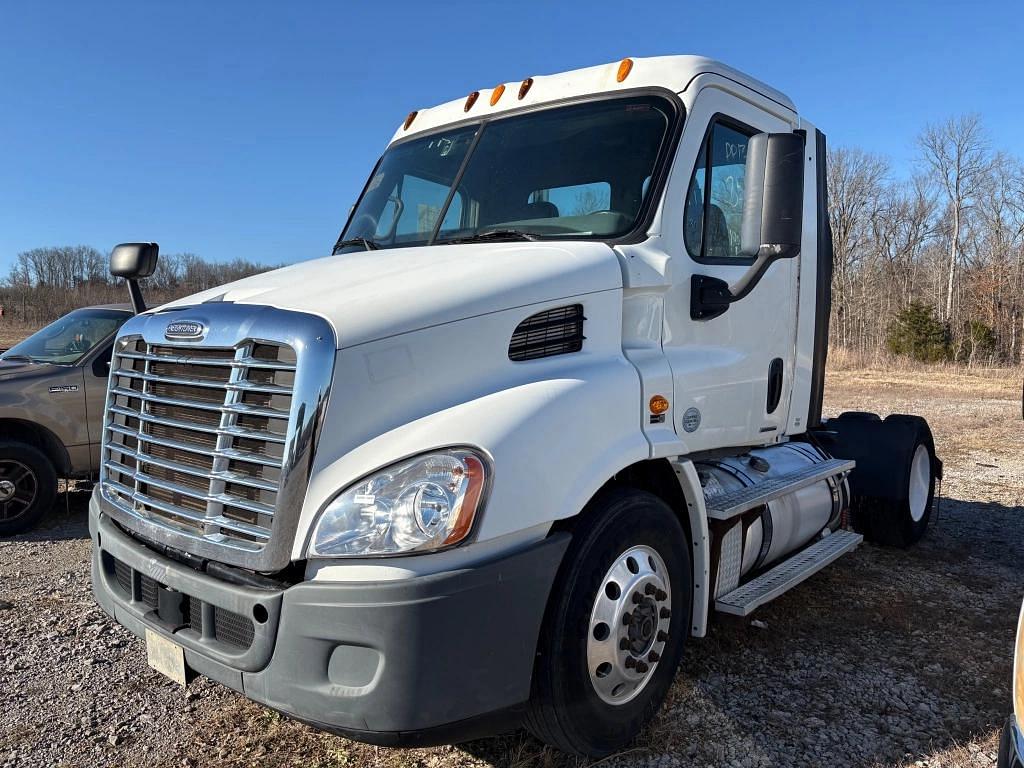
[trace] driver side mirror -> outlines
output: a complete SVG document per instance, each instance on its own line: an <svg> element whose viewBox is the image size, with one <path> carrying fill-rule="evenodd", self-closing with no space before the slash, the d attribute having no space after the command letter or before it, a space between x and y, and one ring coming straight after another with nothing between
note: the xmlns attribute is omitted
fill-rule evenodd
<svg viewBox="0 0 1024 768"><path fill-rule="evenodd" d="M142 294L137 281L151 276L155 271L158 259L159 247L157 243L123 243L116 246L110 254L109 271L115 277L122 277L126 279L133 308L136 314L144 312L146 308Z"/></svg>
<svg viewBox="0 0 1024 768"><path fill-rule="evenodd" d="M129 279L140 279L149 277L154 273L158 258L159 247L157 243L123 243L116 246L111 253L109 264L109 270L112 276Z"/></svg>
<svg viewBox="0 0 1024 768"><path fill-rule="evenodd" d="M691 319L711 319L724 313L730 304L747 296L764 275L770 265L779 259L796 257L800 252L803 223L804 166L805 137L797 133L759 133L750 138L746 155L740 256L756 259L749 269L733 286L720 279L703 275L694 275L691 280Z"/></svg>

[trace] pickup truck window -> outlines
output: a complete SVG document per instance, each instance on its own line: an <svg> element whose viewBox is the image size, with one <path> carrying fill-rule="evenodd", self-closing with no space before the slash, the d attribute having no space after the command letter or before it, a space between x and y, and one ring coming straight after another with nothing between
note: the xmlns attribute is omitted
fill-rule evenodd
<svg viewBox="0 0 1024 768"><path fill-rule="evenodd" d="M698 157L687 195L684 228L687 250L696 260L713 262L719 260L747 260L739 256L741 227L743 208L746 151L751 133L745 132L717 120L712 124Z"/></svg>
<svg viewBox="0 0 1024 768"><path fill-rule="evenodd" d="M93 347L110 336L131 317L130 313L122 310L98 308L86 308L69 313L27 338L4 353L0 359L26 359L32 362L73 365Z"/></svg>
<svg viewBox="0 0 1024 768"><path fill-rule="evenodd" d="M336 252L360 249L359 239L364 237L380 248L463 242L475 239L618 238L633 230L649 193L647 181L654 173L667 145L675 108L662 97L644 95L593 101L514 114L397 143L385 152L342 234Z"/></svg>

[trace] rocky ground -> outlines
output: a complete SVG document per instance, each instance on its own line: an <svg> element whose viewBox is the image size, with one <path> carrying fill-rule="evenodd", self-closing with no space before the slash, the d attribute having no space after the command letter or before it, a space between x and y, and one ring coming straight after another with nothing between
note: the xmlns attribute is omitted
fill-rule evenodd
<svg viewBox="0 0 1024 768"><path fill-rule="evenodd" d="M1020 375L862 371L844 371L829 376L828 408L922 413L931 421L946 469L940 510L925 541L908 553L865 546L755 615L756 622L716 622L705 640L691 643L670 698L657 720L630 750L601 762L609 766L994 766L997 730L1010 710L1011 661L1015 624L1024 588L1024 434L1020 418ZM143 644L107 619L90 598L85 491L63 496L41 530L0 544L0 766L463 766L575 766L577 761L548 749L521 733L455 747L408 751L379 749L322 734L272 713L219 686L201 680L184 691L147 668Z"/></svg>

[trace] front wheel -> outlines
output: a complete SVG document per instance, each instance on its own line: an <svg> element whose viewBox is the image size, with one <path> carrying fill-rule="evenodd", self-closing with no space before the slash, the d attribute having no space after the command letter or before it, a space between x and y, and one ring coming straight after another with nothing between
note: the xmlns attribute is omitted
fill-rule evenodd
<svg viewBox="0 0 1024 768"><path fill-rule="evenodd" d="M1 442L0 447L0 536L10 536L31 530L51 507L56 495L56 473L50 460L37 449L30 445L12 442Z"/></svg>
<svg viewBox="0 0 1024 768"><path fill-rule="evenodd" d="M540 638L531 699L525 725L537 738L564 751L595 757L607 755L626 746L660 707L674 678L689 630L692 596L691 566L688 541L677 517L665 503L651 494L631 489L613 489L600 493L581 515L552 592Z"/></svg>

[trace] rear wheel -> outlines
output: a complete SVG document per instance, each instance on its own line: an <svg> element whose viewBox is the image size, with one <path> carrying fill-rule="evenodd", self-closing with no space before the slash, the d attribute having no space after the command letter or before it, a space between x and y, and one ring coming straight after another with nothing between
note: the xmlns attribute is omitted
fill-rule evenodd
<svg viewBox="0 0 1024 768"><path fill-rule="evenodd" d="M686 536L675 514L662 500L650 494L630 489L615 489L599 494L580 517L549 602L535 666L533 691L525 726L540 739L564 751L596 757L606 755L627 745L659 708L673 682L689 627L692 595L690 555Z"/></svg>
<svg viewBox="0 0 1024 768"><path fill-rule="evenodd" d="M900 447L904 459L891 470L896 474L895 480L901 492L893 494L893 498L878 500L860 512L861 527L868 540L887 546L906 547L916 543L924 536L930 520L937 480L935 467L933 438L925 422L915 417L892 417L888 418L906 420L908 426L915 427L906 445Z"/></svg>
<svg viewBox="0 0 1024 768"><path fill-rule="evenodd" d="M0 536L15 535L32 529L52 506L56 493L57 478L52 464L46 456L32 446L19 443L5 442L0 444Z"/></svg>

